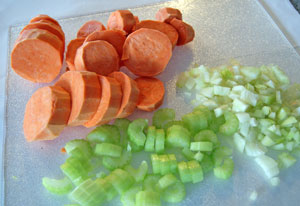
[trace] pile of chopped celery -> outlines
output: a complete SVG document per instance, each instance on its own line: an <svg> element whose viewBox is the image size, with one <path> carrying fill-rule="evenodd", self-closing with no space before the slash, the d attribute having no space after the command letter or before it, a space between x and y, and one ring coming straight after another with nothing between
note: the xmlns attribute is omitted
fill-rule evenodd
<svg viewBox="0 0 300 206"><path fill-rule="evenodd" d="M299 154L300 142L300 84L291 85L288 77L279 67L274 65L257 67L243 66L236 62L232 62L231 65L213 68L209 68L202 65L196 66L188 71L182 73L179 77L177 82L177 86L191 102L194 107L205 106L215 114L213 116L215 124L219 124L219 118L224 118L229 125L223 124L220 128L219 132L230 138L238 151L254 158L255 162L261 167L272 185L278 185L279 181L278 175L281 169L291 167L296 161L295 155ZM223 176L219 169L214 169L215 174ZM194 148L200 149L204 146L198 144ZM225 165L231 165L231 160L223 163ZM204 123L197 122L199 129Z"/></svg>
<svg viewBox="0 0 300 206"><path fill-rule="evenodd" d="M124 206L160 206L162 202L175 203L181 202L186 196L185 184L195 184L202 181L207 173L211 171L217 178L224 179L230 178L235 167L231 158L232 152L230 148L222 146L217 136L218 133L230 135L236 133L239 127L239 121L233 112L227 111L222 115L216 117L213 111L204 106L198 106L190 113L186 114L179 120L175 120L175 110L167 108L159 109L153 115L153 125L149 126L147 119L137 119L132 122L126 119L116 119L113 125L102 125L90 132L85 139L77 139L69 141L64 148L68 156L65 162L60 167L64 177L60 179L43 178L42 183L49 192L60 195L67 194L73 205L92 206L98 206L108 202L118 196ZM143 150L150 158L150 162L142 161L137 169L131 165L133 155L138 155Z"/></svg>

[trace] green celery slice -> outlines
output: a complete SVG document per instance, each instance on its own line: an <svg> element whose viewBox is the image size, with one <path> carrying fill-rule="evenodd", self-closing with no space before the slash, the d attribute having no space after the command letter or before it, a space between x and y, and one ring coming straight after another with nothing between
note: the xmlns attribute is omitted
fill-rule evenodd
<svg viewBox="0 0 300 206"><path fill-rule="evenodd" d="M152 154L151 156L152 170L154 174L160 174L161 169L160 168L160 159L158 155L156 154Z"/></svg>
<svg viewBox="0 0 300 206"><path fill-rule="evenodd" d="M141 206L160 206L161 204L160 195L156 192L149 190L145 190L147 191L139 191L136 195L136 205Z"/></svg>
<svg viewBox="0 0 300 206"><path fill-rule="evenodd" d="M190 150L193 151L198 151L209 152L213 150L213 143L211 142L191 142L190 146Z"/></svg>
<svg viewBox="0 0 300 206"><path fill-rule="evenodd" d="M159 129L164 128L165 125L169 122L174 120L175 118L175 110L170 108L163 108L161 109L157 109L159 110L155 111L152 119L152 122L155 127Z"/></svg>
<svg viewBox="0 0 300 206"><path fill-rule="evenodd" d="M212 130L203 130L201 131L194 136L194 141L198 142L205 141L209 141L213 143L215 147L216 146L220 143L219 142L217 136Z"/></svg>
<svg viewBox="0 0 300 206"><path fill-rule="evenodd" d="M192 181L194 184L199 182L203 181L203 173L201 165L195 160L194 160L187 162L187 165L190 172L192 176Z"/></svg>
<svg viewBox="0 0 300 206"><path fill-rule="evenodd" d="M88 141L96 143L102 143L104 142L118 144L120 143L120 132L118 128L114 125L110 125L106 124L107 125L102 125L96 128L88 134L86 138L87 138Z"/></svg>
<svg viewBox="0 0 300 206"><path fill-rule="evenodd" d="M224 160L226 157L227 159L227 157L232 155L232 149L224 146L217 148L213 153L212 158L213 156L213 161L215 166L220 166Z"/></svg>
<svg viewBox="0 0 300 206"><path fill-rule="evenodd" d="M66 151L69 155L74 156L80 158L90 159L92 157L93 153L92 149L89 142L83 139L75 139L66 143L65 147L64 147ZM72 153L73 149L74 150L79 152L74 152ZM75 150L76 149L78 150Z"/></svg>
<svg viewBox="0 0 300 206"><path fill-rule="evenodd" d="M134 178L136 182L142 182L146 176L148 172L148 165L146 161L142 161L139 167L139 168L136 169L134 168L130 165L125 166L124 169Z"/></svg>
<svg viewBox="0 0 300 206"><path fill-rule="evenodd" d="M160 175L156 175L150 174L149 176L148 174L143 182L143 189L145 190L149 190L156 191L156 185L159 180L161 177Z"/></svg>
<svg viewBox="0 0 300 206"><path fill-rule="evenodd" d="M114 188L115 188L120 195L124 194L135 182L134 178L126 171L121 169L116 169L108 176L105 178L109 179Z"/></svg>
<svg viewBox="0 0 300 206"><path fill-rule="evenodd" d="M167 202L172 203L176 203L180 202L185 198L186 194L186 192L184 184L179 181L177 181L177 182L166 189L163 192L161 196L162 199Z"/></svg>
<svg viewBox="0 0 300 206"><path fill-rule="evenodd" d="M204 155L203 159L202 157L201 165L203 172L206 173L212 170L214 166L214 163L211 156L209 155Z"/></svg>
<svg viewBox="0 0 300 206"><path fill-rule="evenodd" d="M117 119L114 121L114 125L119 129L121 136L121 143L120 145L124 146L128 146L127 145L129 138L128 134L127 133L128 127L131 122L131 121L125 118L121 119Z"/></svg>
<svg viewBox="0 0 300 206"><path fill-rule="evenodd" d="M185 183L190 182L192 182L192 175L188 167L188 164L186 162L182 161L183 162L179 162L178 165L178 169L181 181L181 182Z"/></svg>
<svg viewBox="0 0 300 206"><path fill-rule="evenodd" d="M102 156L119 157L121 156L122 151L122 147L120 146L109 143L103 143L99 144L96 144L96 146L94 152L97 155Z"/></svg>
<svg viewBox="0 0 300 206"><path fill-rule="evenodd" d="M144 130L147 128L148 124L148 120L146 119L137 119L135 120L129 124L128 131L129 138L132 142L138 146L144 146L146 139L146 135L145 137Z"/></svg>
<svg viewBox="0 0 300 206"><path fill-rule="evenodd" d="M73 185L71 181L66 177L65 177L62 179L53 179L46 177L45 176L42 180L42 183L45 188L50 192L54 194L62 195L65 194L69 193L73 188Z"/></svg>
<svg viewBox="0 0 300 206"><path fill-rule="evenodd" d="M224 115L225 119L225 123L224 124L220 126L219 130L221 134L223 134L227 136L231 136L238 131L239 125L239 121L235 114L231 112L225 112Z"/></svg>
<svg viewBox="0 0 300 206"><path fill-rule="evenodd" d="M113 170L119 168L121 168L130 163L132 156L131 152L129 151L123 150L121 157L118 158L114 157L105 156L102 158L102 162L104 167L109 170Z"/></svg>
<svg viewBox="0 0 300 206"><path fill-rule="evenodd" d="M163 129L157 129L156 132L155 147L155 149L156 153L160 153L164 152L165 146L165 133Z"/></svg>
<svg viewBox="0 0 300 206"><path fill-rule="evenodd" d="M163 190L171 186L177 182L178 181L176 177L171 173L169 173L165 175L158 180L157 187L159 190Z"/></svg>
<svg viewBox="0 0 300 206"><path fill-rule="evenodd" d="M154 152L155 148L156 131L156 130L155 126L149 126L148 128L147 137L145 145L145 151L148 152Z"/></svg>
<svg viewBox="0 0 300 206"><path fill-rule="evenodd" d="M189 147L190 141L190 132L185 128L179 125L174 125L169 128L168 129L167 133L166 142L167 146L172 147L180 147L182 148Z"/></svg>
<svg viewBox="0 0 300 206"><path fill-rule="evenodd" d="M123 204L123 206L136 206L136 194L140 191L142 190L142 186L141 185L137 185L132 187L124 193L121 197L121 201Z"/></svg>
<svg viewBox="0 0 300 206"><path fill-rule="evenodd" d="M207 118L204 112L198 111L194 111L196 112L189 113L182 116L182 120L186 128L188 128L191 134L194 135L198 133L201 130L208 128L208 123Z"/></svg>
<svg viewBox="0 0 300 206"><path fill-rule="evenodd" d="M222 179L226 179L230 178L233 172L234 168L234 163L232 159L231 158L227 158L223 161L225 162L220 166L215 167L214 170L214 174L217 178Z"/></svg>

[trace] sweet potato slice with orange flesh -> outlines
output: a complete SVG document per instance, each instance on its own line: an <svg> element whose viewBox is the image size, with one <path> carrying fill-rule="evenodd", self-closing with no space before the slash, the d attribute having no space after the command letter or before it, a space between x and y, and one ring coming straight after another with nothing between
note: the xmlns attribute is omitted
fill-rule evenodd
<svg viewBox="0 0 300 206"><path fill-rule="evenodd" d="M178 32L179 36L177 44L178 46L187 44L187 43L191 42L194 38L195 34L194 30L192 26L180 20L174 18L174 19L171 20L170 23Z"/></svg>
<svg viewBox="0 0 300 206"><path fill-rule="evenodd" d="M40 22L38 21L45 20L51 22L54 24L55 24L60 27L61 27L59 23L53 18L49 16L44 14L39 14L41 15L37 15L37 16L32 18L29 23Z"/></svg>
<svg viewBox="0 0 300 206"><path fill-rule="evenodd" d="M55 86L59 86L66 90L70 94L72 101L72 106L70 116L68 121L68 125L73 126L83 125L86 122L92 118L96 111L99 105L101 96L101 87L98 79L98 75L96 73L85 71L68 71L62 75L56 83Z"/></svg>
<svg viewBox="0 0 300 206"><path fill-rule="evenodd" d="M93 41L98 40L102 40L106 41L112 45L116 50L120 57L121 59L122 55L123 47L126 37L122 31L118 30L106 30L104 31L98 31L94 32L88 36L86 37L85 42Z"/></svg>
<svg viewBox="0 0 300 206"><path fill-rule="evenodd" d="M162 105L164 97L165 91L164 87L163 82L156 78L150 77L140 77L136 79L135 80L140 91L139 99L137 104L137 108L144 111L148 111L150 112L155 110Z"/></svg>
<svg viewBox="0 0 300 206"><path fill-rule="evenodd" d="M164 71L172 55L172 45L167 35L159 31L152 29L142 28L130 34L125 41L123 48L122 60L125 66L133 73L138 76L154 76Z"/></svg>
<svg viewBox="0 0 300 206"><path fill-rule="evenodd" d="M69 93L60 87L56 86L47 86L39 89L33 94L27 103L25 111L23 126L24 132L25 137L28 142L42 140L51 140L57 138L67 124L70 113L71 103L70 97Z"/></svg>
<svg viewBox="0 0 300 206"><path fill-rule="evenodd" d="M139 95L139 90L135 81L129 77L129 76L122 72L114 72L109 75L109 76L114 78L115 79L121 84L122 92L122 99L120 108L117 114L116 118L124 118L132 114L134 111L136 107L138 101Z"/></svg>
<svg viewBox="0 0 300 206"><path fill-rule="evenodd" d="M110 30L116 29L125 31L126 33L130 33L133 27L136 23L134 15L128 10L118 10L116 11L111 13L108 20L107 24L107 28Z"/></svg>
<svg viewBox="0 0 300 206"><path fill-rule="evenodd" d="M102 96L97 110L94 116L89 121L84 124L85 127L92 127L98 125L105 124L109 122L113 119L117 117L116 116L120 108L122 97L122 93L121 86L119 82L113 78L99 75L99 80L101 85L102 91Z"/></svg>
<svg viewBox="0 0 300 206"><path fill-rule="evenodd" d="M58 38L58 37L46 31L42 30L42 32L36 32L33 29L32 31L20 38L20 40L16 42L11 54L11 67L17 74L26 79L33 82L44 83L48 83L52 81L56 78L60 71L62 66L62 42ZM23 39L23 37L27 37Z"/></svg>
<svg viewBox="0 0 300 206"><path fill-rule="evenodd" d="M84 38L91 34L92 33L96 31L101 31L106 29L104 25L100 22L95 20L92 20L87 22L78 30L77 34L77 38Z"/></svg>
<svg viewBox="0 0 300 206"><path fill-rule="evenodd" d="M180 10L174 8L166 7L164 8L159 9L159 10L156 14L155 16L158 21L169 23L172 19L176 18L177 19L182 20L182 12L181 14Z"/></svg>
<svg viewBox="0 0 300 206"><path fill-rule="evenodd" d="M70 41L67 47L66 58L66 62L70 71L74 71L76 70L75 67L74 62L77 50L84 42L86 40L83 38L77 38Z"/></svg>
<svg viewBox="0 0 300 206"><path fill-rule="evenodd" d="M114 71L119 71L119 56L115 48L109 43L105 41L101 40L97 40L97 41L86 42L77 50L75 58L75 67L77 71L89 71L94 72L100 75L107 75Z"/></svg>
<svg viewBox="0 0 300 206"><path fill-rule="evenodd" d="M143 28L154 29L159 31L167 35L171 42L173 48L176 46L178 38L178 33L176 29L172 26L166 23L158 21L150 20L144 20L137 24L136 24L133 30L134 31Z"/></svg>

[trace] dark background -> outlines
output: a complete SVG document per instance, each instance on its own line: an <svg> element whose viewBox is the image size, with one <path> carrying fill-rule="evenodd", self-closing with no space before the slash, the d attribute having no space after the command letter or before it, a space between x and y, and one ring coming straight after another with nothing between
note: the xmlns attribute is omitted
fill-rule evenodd
<svg viewBox="0 0 300 206"><path fill-rule="evenodd" d="M290 0L290 1L296 9L298 12L299 14L300 12L300 0Z"/></svg>

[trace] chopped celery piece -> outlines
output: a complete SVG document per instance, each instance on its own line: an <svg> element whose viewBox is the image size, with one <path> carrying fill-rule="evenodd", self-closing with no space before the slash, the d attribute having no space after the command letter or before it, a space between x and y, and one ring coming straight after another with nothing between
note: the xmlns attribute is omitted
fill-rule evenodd
<svg viewBox="0 0 300 206"><path fill-rule="evenodd" d="M194 141L200 142L201 141L208 141L213 143L216 147L219 143L218 139L215 133L211 130L203 130L201 131L194 136Z"/></svg>
<svg viewBox="0 0 300 206"><path fill-rule="evenodd" d="M78 185L88 178L88 172L90 171L91 167L89 163L90 162L85 162L85 160L81 160L73 157L69 157L65 162L65 163L60 166L60 167L62 171L76 186Z"/></svg>
<svg viewBox="0 0 300 206"><path fill-rule="evenodd" d="M118 168L122 168L123 167L131 161L131 159L132 155L130 151L127 151L123 150L122 154L119 158L113 157L105 156L102 158L102 162L104 167L109 170L113 170Z"/></svg>
<svg viewBox="0 0 300 206"><path fill-rule="evenodd" d="M188 148L183 148L182 151L183 156L188 160L193 160L195 155L195 153Z"/></svg>
<svg viewBox="0 0 300 206"><path fill-rule="evenodd" d="M171 172L170 163L171 163L167 154L163 154L165 155L159 155L160 167L160 174L163 175L167 174L167 173Z"/></svg>
<svg viewBox="0 0 300 206"><path fill-rule="evenodd" d="M159 180L162 177L159 175L147 175L144 181L143 182L143 189L146 190L150 190L155 191L156 189L156 185Z"/></svg>
<svg viewBox="0 0 300 206"><path fill-rule="evenodd" d="M147 137L145 145L145 151L148 152L154 152L155 148L155 142L156 134L156 130L155 126L149 126L148 129L147 133Z"/></svg>
<svg viewBox="0 0 300 206"><path fill-rule="evenodd" d="M134 178L126 171L121 169L116 169L107 177L105 178L109 179L114 188L116 189L118 193L122 195L123 194L132 186L135 182Z"/></svg>
<svg viewBox="0 0 300 206"><path fill-rule="evenodd" d="M100 143L106 142L109 143L119 144L120 138L120 132L118 128L114 125L110 125L106 124L107 125L102 125L96 128L87 135L87 140L91 142Z"/></svg>
<svg viewBox="0 0 300 206"><path fill-rule="evenodd" d="M222 125L225 123L225 119L223 115L219 117L217 117L213 116L212 122L214 123L210 124L209 130L210 128L213 132L218 133L221 126Z"/></svg>
<svg viewBox="0 0 300 206"><path fill-rule="evenodd" d="M152 122L155 127L160 129L163 128L164 128L165 124L169 122L174 120L175 118L175 110L170 108L164 108L160 109L159 108L156 112L155 110L152 120Z"/></svg>
<svg viewBox="0 0 300 206"><path fill-rule="evenodd" d="M198 152L194 155L194 159L200 162L201 162L204 156L204 154L200 152Z"/></svg>
<svg viewBox="0 0 300 206"><path fill-rule="evenodd" d="M212 170L214 166L214 164L211 156L207 155L204 155L203 159L202 157L201 165L203 172L206 173Z"/></svg>
<svg viewBox="0 0 300 206"><path fill-rule="evenodd" d="M121 201L123 204L123 206L136 206L136 194L140 191L142 190L142 186L138 185L132 187L124 193L121 197Z"/></svg>
<svg viewBox="0 0 300 206"><path fill-rule="evenodd" d="M138 146L144 146L146 139L146 137L144 133L144 129L146 129L148 125L148 120L146 119L137 119L135 120L129 124L128 131L128 133L130 140Z"/></svg>
<svg viewBox="0 0 300 206"><path fill-rule="evenodd" d="M159 190L163 190L171 186L177 182L178 181L176 177L173 174L169 173L165 175L158 180L157 187Z"/></svg>
<svg viewBox="0 0 300 206"><path fill-rule="evenodd" d="M207 128L208 126L207 118L204 112L198 110L191 113L186 114L182 116L182 120L186 128L188 128L192 135L194 135L199 132L199 131Z"/></svg>
<svg viewBox="0 0 300 206"><path fill-rule="evenodd" d="M230 112L225 112L224 116L225 118L225 123L222 125L221 125L219 129L220 133L228 136L232 136L236 131L237 133L239 126L239 121L234 113Z"/></svg>
<svg viewBox="0 0 300 206"><path fill-rule="evenodd" d="M69 193L73 188L73 185L71 181L66 177L65 177L62 179L51 179L47 177L45 177L42 179L42 183L45 188L50 192L54 194L62 195L65 194Z"/></svg>
<svg viewBox="0 0 300 206"><path fill-rule="evenodd" d="M291 116L289 117L282 122L281 125L283 127L293 127L291 126L295 123L297 123L297 119L293 116Z"/></svg>
<svg viewBox="0 0 300 206"><path fill-rule="evenodd" d="M148 165L146 161L142 161L138 169L133 168L131 165L126 165L124 169L134 178L136 182L140 182L144 180L145 176L147 175L148 169Z"/></svg>
<svg viewBox="0 0 300 206"><path fill-rule="evenodd" d="M175 154L169 154L167 155L169 159L169 162L170 172L175 173L177 170L177 160Z"/></svg>
<svg viewBox="0 0 300 206"><path fill-rule="evenodd" d="M154 174L159 174L161 170L160 167L160 159L158 155L156 154L152 154L151 156L152 170Z"/></svg>
<svg viewBox="0 0 300 206"><path fill-rule="evenodd" d="M251 82L253 80L257 79L258 77L261 73L260 69L256 67L250 67L246 66L248 67L242 67L240 70L241 74L245 77L246 81Z"/></svg>
<svg viewBox="0 0 300 206"><path fill-rule="evenodd" d="M75 153L75 157L89 159L92 157L93 153L92 149L89 142L83 139L75 139L66 143L65 147L64 147L67 153L72 156L71 153L74 149L78 149L78 154L77 152L73 153L72 152L73 156ZM76 155L79 154L81 155Z"/></svg>
<svg viewBox="0 0 300 206"><path fill-rule="evenodd" d="M162 192L161 197L164 201L171 203L176 203L180 202L185 198L186 194L185 188L184 184L179 181L176 182L176 183L169 187L165 190Z"/></svg>
<svg viewBox="0 0 300 206"><path fill-rule="evenodd" d="M213 87L214 91L214 95L225 96L227 96L229 94L230 90L230 88L216 85Z"/></svg>
<svg viewBox="0 0 300 206"><path fill-rule="evenodd" d="M278 164L280 168L288 168L292 166L292 165L296 163L296 159L291 155L285 152L284 152L278 155L278 162L279 162Z"/></svg>
<svg viewBox="0 0 300 206"><path fill-rule="evenodd" d="M232 159L231 158L227 158L223 161L225 162L220 166L214 168L214 174L217 178L222 179L226 179L230 178L233 172L234 168L234 163Z"/></svg>
<svg viewBox="0 0 300 206"><path fill-rule="evenodd" d="M212 151L213 147L213 144L210 142L206 142L202 141L204 142L191 142L190 147L191 150L194 151L199 151L208 152Z"/></svg>
<svg viewBox="0 0 300 206"><path fill-rule="evenodd" d="M181 126L177 125L173 125L172 127L168 128L167 134L166 141L167 146L172 147L180 147L182 148L189 147L190 141L190 132L185 128Z"/></svg>
<svg viewBox="0 0 300 206"><path fill-rule="evenodd" d="M278 175L279 173L278 165L276 161L270 157L266 155L262 155L255 158L255 162L262 168L268 178L271 178Z"/></svg>
<svg viewBox="0 0 300 206"><path fill-rule="evenodd" d="M214 116L213 111L212 111L207 107L203 105L200 105L196 107L193 109L193 112L199 111L205 114L207 121L208 124L211 124L212 121Z"/></svg>
<svg viewBox="0 0 300 206"><path fill-rule="evenodd" d="M203 181L203 173L201 165L196 161L194 160L187 162L187 165L192 177L192 183L195 183L193 184Z"/></svg>
<svg viewBox="0 0 300 206"><path fill-rule="evenodd" d="M267 147L273 146L275 143L272 139L271 137L270 139L270 137L266 135L267 136L263 136L265 137L261 140L262 145L266 146Z"/></svg>
<svg viewBox="0 0 300 206"><path fill-rule="evenodd" d="M235 133L233 137L234 142L239 152L240 151L242 153L243 153L245 148L246 142L246 141L239 133Z"/></svg>
<svg viewBox="0 0 300 206"><path fill-rule="evenodd" d="M132 150L132 152L139 152L143 150L144 148L144 146L139 146L137 145L133 142L129 141L127 146L127 150L130 151Z"/></svg>
<svg viewBox="0 0 300 206"><path fill-rule="evenodd" d="M170 121L164 125L163 130L164 128L165 132L169 129L168 128L174 125L177 125L184 126L183 122L182 121L174 120L175 121Z"/></svg>
<svg viewBox="0 0 300 206"><path fill-rule="evenodd" d="M106 199L105 191L103 189L97 182L90 179L87 179L79 185L69 194L69 198L73 201L79 203L80 205L91 206L96 206L102 204Z"/></svg>
<svg viewBox="0 0 300 206"><path fill-rule="evenodd" d="M227 157L232 155L232 149L231 149L227 147L223 146L218 148L213 152L212 158L213 156L213 161L215 166L220 166L225 158L227 158Z"/></svg>
<svg viewBox="0 0 300 206"><path fill-rule="evenodd" d="M96 144L96 146L94 152L97 155L102 156L119 157L121 156L122 151L122 147L109 143L102 143L100 144Z"/></svg>
<svg viewBox="0 0 300 206"><path fill-rule="evenodd" d="M156 192L149 190L145 190L147 191L139 191L136 195L136 205L141 206L161 206L161 204L160 195Z"/></svg>
<svg viewBox="0 0 300 206"><path fill-rule="evenodd" d="M163 129L157 129L156 132L155 147L156 154L157 153L162 153L165 149L165 133Z"/></svg>
<svg viewBox="0 0 300 206"><path fill-rule="evenodd" d="M98 178L95 180L98 185L102 188L106 198L106 201L110 201L111 200L116 196L117 196L117 192L113 185L111 181L114 181L110 179L110 176L107 176L103 178Z"/></svg>
<svg viewBox="0 0 300 206"><path fill-rule="evenodd" d="M126 146L129 138L127 133L128 127L131 121L127 119L123 118L124 119L117 119L114 121L114 125L119 129L121 136L121 144L119 145Z"/></svg>
<svg viewBox="0 0 300 206"><path fill-rule="evenodd" d="M187 162L181 161L183 162L179 162L178 165L178 169L181 181L182 182L184 183L191 182L193 181L191 171L189 169Z"/></svg>

